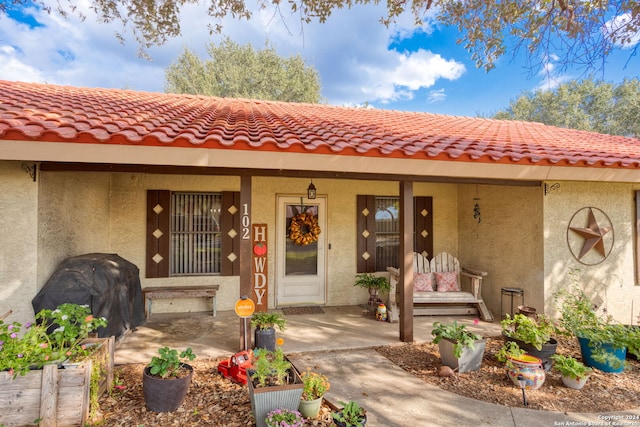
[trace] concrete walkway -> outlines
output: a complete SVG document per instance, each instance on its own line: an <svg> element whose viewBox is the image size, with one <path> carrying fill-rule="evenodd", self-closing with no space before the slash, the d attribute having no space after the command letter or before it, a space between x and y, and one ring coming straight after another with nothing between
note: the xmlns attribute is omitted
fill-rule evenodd
<svg viewBox="0 0 640 427"><path fill-rule="evenodd" d="M368 426L516 426L521 427L580 426L608 426L623 425L640 427L640 409L622 413L598 414L571 414L506 407L464 397L445 391L424 382L401 369L372 349L376 346L399 343L399 325L376 321L362 307L323 307L324 314L286 316L287 326L284 332L278 332L278 337L284 338L283 348L297 368L302 371L309 367L319 370L329 377L332 387L326 397L337 406L340 401L357 400L368 412ZM190 346L199 357L229 356L239 350L240 320L234 312L220 311L215 318L209 313L167 314L154 314L147 324L124 336L116 345L115 364L132 363L146 363L164 345L181 350ZM500 323L479 322L476 326L473 317L458 316L454 317L419 316L414 318L414 339L418 343L431 341L431 331L434 321L447 322L455 320L466 325L475 332L487 336L500 334Z"/></svg>
<svg viewBox="0 0 640 427"><path fill-rule="evenodd" d="M355 400L368 411L368 426L475 426L495 426L540 427L563 426L610 426L617 425L640 426L640 410L603 414L575 414L506 407L468 398L439 389L406 372L372 349L301 353L288 356L300 371L312 366L329 377L331 385L327 398L337 405L342 401ZM481 395L482 390L476 392Z"/></svg>

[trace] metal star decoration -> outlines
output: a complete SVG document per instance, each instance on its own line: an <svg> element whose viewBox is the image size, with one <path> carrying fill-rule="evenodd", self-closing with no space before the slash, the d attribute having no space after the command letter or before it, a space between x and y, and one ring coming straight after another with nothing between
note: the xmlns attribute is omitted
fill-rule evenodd
<svg viewBox="0 0 640 427"><path fill-rule="evenodd" d="M571 230L581 236L585 239L583 246L577 259L580 259L594 247L604 258L606 256L603 238L605 235L611 231L611 227L600 227L597 222L591 208L589 208L588 217L588 227L586 228L570 227Z"/></svg>

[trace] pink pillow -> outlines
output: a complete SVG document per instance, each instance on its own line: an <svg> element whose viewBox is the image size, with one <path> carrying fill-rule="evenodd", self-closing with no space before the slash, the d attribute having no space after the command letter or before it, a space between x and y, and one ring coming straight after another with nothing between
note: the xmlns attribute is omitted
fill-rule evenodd
<svg viewBox="0 0 640 427"><path fill-rule="evenodd" d="M437 292L455 292L461 290L457 278L457 272L443 272L441 273L435 273L437 288Z"/></svg>
<svg viewBox="0 0 640 427"><path fill-rule="evenodd" d="M433 273L414 273L414 292L434 292Z"/></svg>

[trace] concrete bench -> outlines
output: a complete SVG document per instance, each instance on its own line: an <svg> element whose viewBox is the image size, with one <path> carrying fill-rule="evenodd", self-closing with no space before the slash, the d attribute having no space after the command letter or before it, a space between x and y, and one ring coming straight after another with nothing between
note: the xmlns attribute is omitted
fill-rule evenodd
<svg viewBox="0 0 640 427"><path fill-rule="evenodd" d="M142 289L145 305L145 315L147 319L152 314L152 299L184 298L207 297L212 299L212 308L213 316L216 316L217 308L217 303L216 294L219 288L219 285L208 285L206 286L187 286L165 287L146 287Z"/></svg>

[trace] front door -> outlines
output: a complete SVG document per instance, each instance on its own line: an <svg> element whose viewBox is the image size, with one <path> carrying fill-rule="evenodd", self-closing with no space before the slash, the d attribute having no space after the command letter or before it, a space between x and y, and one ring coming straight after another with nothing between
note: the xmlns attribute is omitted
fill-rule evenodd
<svg viewBox="0 0 640 427"><path fill-rule="evenodd" d="M292 305L324 305L326 301L326 262L325 258L326 226L326 200L323 196L314 199L298 196L278 196L277 235L276 303L277 307Z"/></svg>

